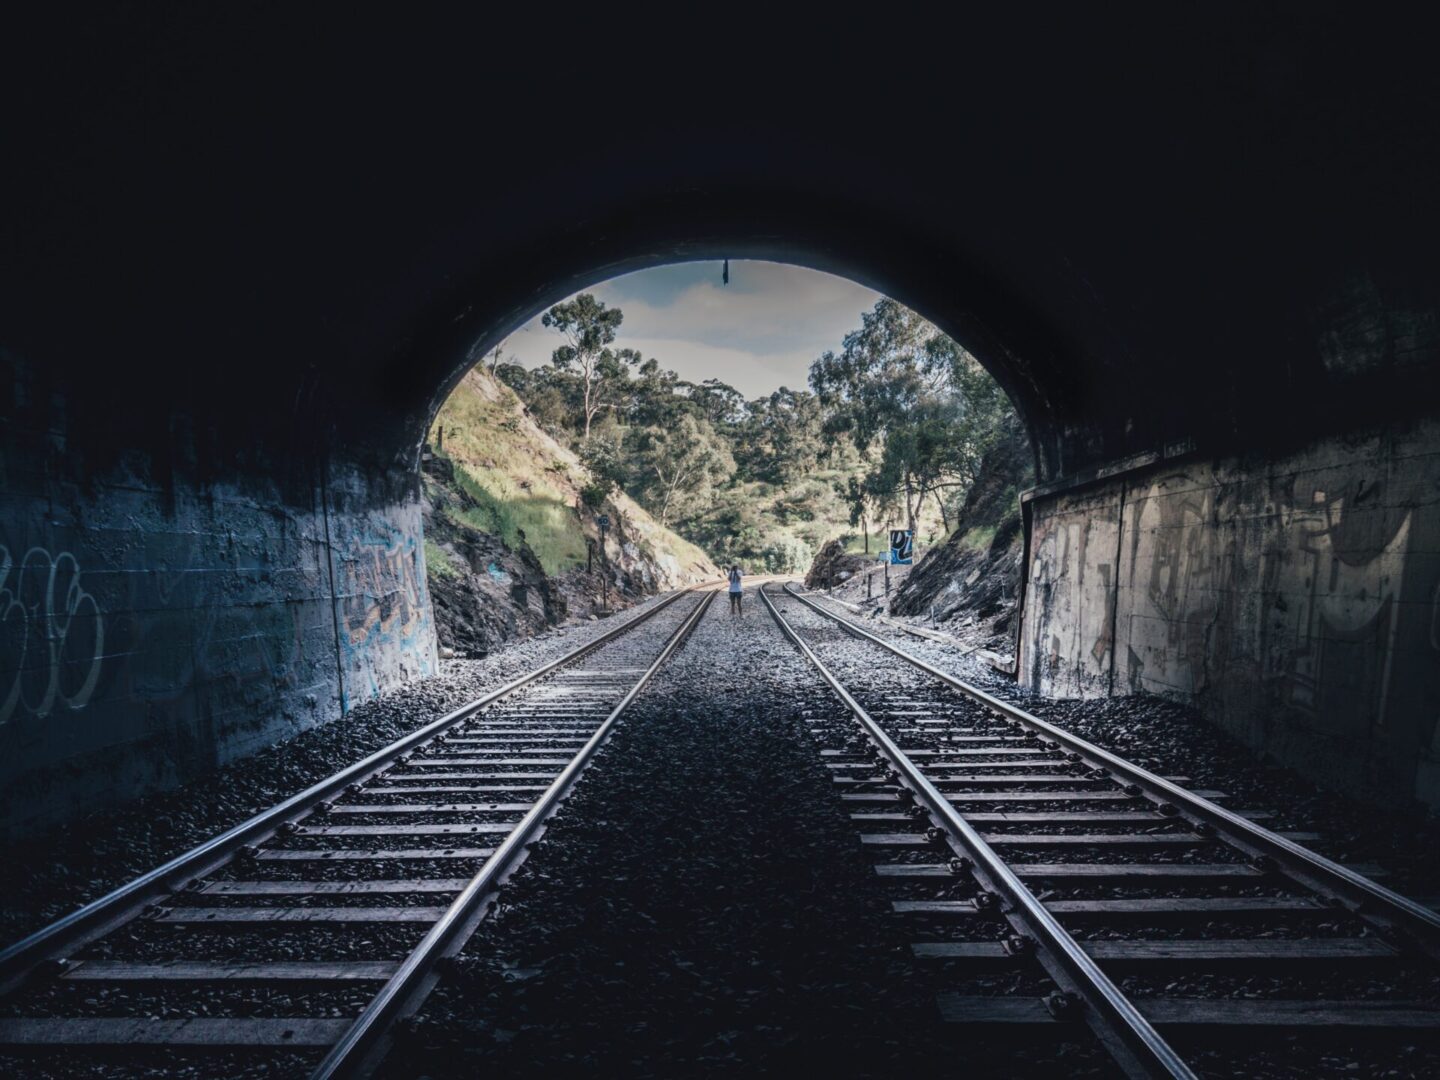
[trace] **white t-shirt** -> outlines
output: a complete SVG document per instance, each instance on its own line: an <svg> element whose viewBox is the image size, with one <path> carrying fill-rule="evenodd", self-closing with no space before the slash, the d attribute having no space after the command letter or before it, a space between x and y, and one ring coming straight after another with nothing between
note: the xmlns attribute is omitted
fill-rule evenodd
<svg viewBox="0 0 1440 1080"><path fill-rule="evenodd" d="M733 570L728 573L729 585L729 593L738 593L742 592L741 577L742 576L738 570Z"/></svg>

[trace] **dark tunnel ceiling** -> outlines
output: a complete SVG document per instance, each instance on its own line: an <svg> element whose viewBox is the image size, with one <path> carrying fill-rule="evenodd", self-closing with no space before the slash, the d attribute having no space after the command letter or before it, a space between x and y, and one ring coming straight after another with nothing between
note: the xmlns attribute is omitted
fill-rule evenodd
<svg viewBox="0 0 1440 1080"><path fill-rule="evenodd" d="M75 446L98 466L126 431L172 431L185 415L212 463L277 458L311 438L357 460L406 468L428 416L477 349L572 290L627 270L690 258L771 258L843 274L911 304L966 343L1000 379L1027 417L1047 478L1175 440L1247 448L1435 408L1437 82L1413 27L1350 24L1337 7L1255 15L1215 8L1186 26L1074 16L1074 24L858 27L852 36L772 26L742 42L720 30L646 49L607 23L563 28L345 23L309 11L108 9L12 37L5 108L7 256L0 274L0 344L35 362L64 397Z"/></svg>

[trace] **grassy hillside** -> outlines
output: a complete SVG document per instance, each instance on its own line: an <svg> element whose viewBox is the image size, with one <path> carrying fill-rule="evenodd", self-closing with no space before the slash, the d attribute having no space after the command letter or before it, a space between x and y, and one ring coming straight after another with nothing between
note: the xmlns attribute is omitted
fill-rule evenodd
<svg viewBox="0 0 1440 1080"><path fill-rule="evenodd" d="M577 514L580 487L586 482L585 472L575 454L542 431L528 416L514 392L477 368L466 375L440 410L431 428L430 443L456 464L456 482L477 504L459 515L466 525L500 537L512 548L527 543L549 575L558 576L587 563L587 537L596 537L591 513ZM610 538L612 546L621 537L660 565L671 567L676 579L694 580L717 573L706 552L657 523L642 507L618 491L606 506L618 523ZM443 561L432 573L445 574Z"/></svg>

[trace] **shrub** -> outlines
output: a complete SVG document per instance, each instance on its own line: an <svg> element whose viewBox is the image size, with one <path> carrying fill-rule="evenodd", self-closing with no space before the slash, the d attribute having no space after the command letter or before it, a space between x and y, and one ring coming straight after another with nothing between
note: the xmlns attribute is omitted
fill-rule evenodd
<svg viewBox="0 0 1440 1080"><path fill-rule="evenodd" d="M585 506L592 510L598 510L604 503L614 489L614 485L612 481L596 479L586 484L580 489L581 499Z"/></svg>
<svg viewBox="0 0 1440 1080"><path fill-rule="evenodd" d="M427 571L427 576L451 579L459 576L459 570L448 552L427 537L424 541L424 552Z"/></svg>

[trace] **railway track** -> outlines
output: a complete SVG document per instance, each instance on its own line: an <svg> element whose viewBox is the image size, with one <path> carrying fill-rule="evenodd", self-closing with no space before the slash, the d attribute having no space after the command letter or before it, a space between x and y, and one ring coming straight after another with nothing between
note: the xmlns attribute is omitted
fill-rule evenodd
<svg viewBox="0 0 1440 1080"><path fill-rule="evenodd" d="M193 1069L195 1049L243 1055L220 1070L240 1072L259 1055L262 1071L324 1078L363 1074L382 1058L393 1022L414 1012L483 917L498 888L516 868L637 694L688 636L716 594L676 593L602 636L440 719L0 952L0 1046L46 1075L73 1075L65 1054L79 1047L120 1071L135 1061L148 1076L169 1064Z"/></svg>
<svg viewBox="0 0 1440 1080"><path fill-rule="evenodd" d="M1263 1038L1279 1032L1374 1031L1385 1037L1440 1032L1433 973L1440 954L1440 915L1303 846L1315 837L1268 831L1262 811L1228 810L1223 792L1189 790L1187 778L1156 775L963 682L789 588L761 591L765 608L846 705L853 721L816 716L811 723L842 799L850 804L864 844L883 854L875 870L893 890L895 916L913 921L916 963L944 964L958 989L939 995L943 1018L976 1031L1061 1032L1087 1027L1129 1077L1189 1077L1197 1075L1172 1043ZM1341 993L1314 993L1315 974ZM994 972L1017 973L997 984Z"/></svg>

